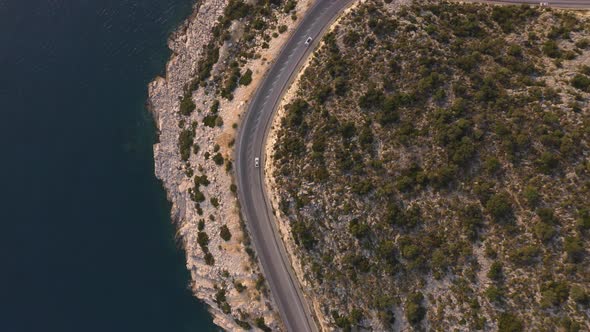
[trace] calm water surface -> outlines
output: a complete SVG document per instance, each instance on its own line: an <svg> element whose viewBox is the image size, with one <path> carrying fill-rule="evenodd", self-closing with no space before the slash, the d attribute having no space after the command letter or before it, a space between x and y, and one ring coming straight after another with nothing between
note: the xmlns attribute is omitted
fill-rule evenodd
<svg viewBox="0 0 590 332"><path fill-rule="evenodd" d="M151 119L144 107L147 83L162 70L169 55L166 45L167 36L190 12L192 0L0 0L0 196L0 331L12 332L163 331L216 331L203 304L194 299L187 287L189 280L182 253L174 244L174 229L169 221L169 207L162 188L153 175L152 145L154 141L154 131Z"/></svg>

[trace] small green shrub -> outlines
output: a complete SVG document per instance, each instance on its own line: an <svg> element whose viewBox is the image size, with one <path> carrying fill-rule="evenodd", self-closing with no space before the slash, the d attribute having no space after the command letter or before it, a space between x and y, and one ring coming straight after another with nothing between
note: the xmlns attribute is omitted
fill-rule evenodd
<svg viewBox="0 0 590 332"><path fill-rule="evenodd" d="M529 185L527 185L524 190L524 196L529 206L534 207L538 205L540 201L540 197L541 197L536 187Z"/></svg>
<svg viewBox="0 0 590 332"><path fill-rule="evenodd" d="M541 155L536 161L537 167L538 165L539 170L546 174L549 174L554 171L557 167L559 163L559 161L556 155L550 152L545 152L541 154Z"/></svg>
<svg viewBox="0 0 590 332"><path fill-rule="evenodd" d="M541 290L542 299L541 300L541 306L544 308L561 305L563 303L568 299L569 295L569 288L568 284L564 281L552 281L542 285Z"/></svg>
<svg viewBox="0 0 590 332"><path fill-rule="evenodd" d="M583 243L581 239L576 237L566 237L564 240L564 249L570 262L577 263L581 262L585 253Z"/></svg>
<svg viewBox="0 0 590 332"><path fill-rule="evenodd" d="M486 208L489 212L495 221L502 221L512 217L513 209L510 197L506 192L502 192L492 195L486 204Z"/></svg>
<svg viewBox="0 0 590 332"><path fill-rule="evenodd" d="M224 123L223 120L223 118L221 116L217 116L215 120L215 125L218 127L222 127Z"/></svg>
<svg viewBox="0 0 590 332"><path fill-rule="evenodd" d="M357 219L353 219L349 224L349 230L351 234L352 235L358 239L360 239L368 235L370 229L366 223L362 222Z"/></svg>
<svg viewBox="0 0 590 332"><path fill-rule="evenodd" d="M212 115L206 115L203 119L203 124L208 127L212 128L215 127L218 116L214 114L210 114Z"/></svg>
<svg viewBox="0 0 590 332"><path fill-rule="evenodd" d="M587 46L590 46L590 40L586 38L583 38L576 42L575 41L575 46L581 49L585 49L589 47Z"/></svg>
<svg viewBox="0 0 590 332"><path fill-rule="evenodd" d="M271 332L272 330L271 328L267 326L265 322L264 317L259 317L254 320L255 325L259 328L265 332Z"/></svg>
<svg viewBox="0 0 590 332"><path fill-rule="evenodd" d="M252 9L252 5L247 3L242 0L230 0L224 10L224 15L229 21L241 19L245 17L250 13Z"/></svg>
<svg viewBox="0 0 590 332"><path fill-rule="evenodd" d="M241 328L244 330L251 330L252 327L251 326L247 321L239 320L241 319L234 318L235 323Z"/></svg>
<svg viewBox="0 0 590 332"><path fill-rule="evenodd" d="M547 40L543 45L543 46L542 50L544 54L552 58L560 58L562 54L562 53L558 46L556 42L552 40Z"/></svg>
<svg viewBox="0 0 590 332"><path fill-rule="evenodd" d="M236 281L234 281L234 286L239 293L242 293L247 287L240 282Z"/></svg>
<svg viewBox="0 0 590 332"><path fill-rule="evenodd" d="M289 0L285 2L283 9L284 13L289 13L294 10L295 10L297 3L297 1L295 0Z"/></svg>
<svg viewBox="0 0 590 332"><path fill-rule="evenodd" d="M492 263L490 267L487 275L490 279L495 280L500 280L503 276L503 266L501 262L496 261Z"/></svg>
<svg viewBox="0 0 590 332"><path fill-rule="evenodd" d="M187 116L191 115L194 110L195 110L196 106L192 100L192 98L191 93L186 93L181 100L179 110L182 115Z"/></svg>
<svg viewBox="0 0 590 332"><path fill-rule="evenodd" d="M212 158L216 165L220 166L224 164L224 159L221 153L216 153Z"/></svg>
<svg viewBox="0 0 590 332"><path fill-rule="evenodd" d="M424 317L426 313L426 309L422 306L423 296L421 292L414 292L406 299L405 308L406 313L406 317L411 324L415 325L421 322Z"/></svg>
<svg viewBox="0 0 590 332"><path fill-rule="evenodd" d="M199 185L207 186L211 183L210 182L205 174L204 174L200 176L195 176L194 181L196 187L201 186Z"/></svg>
<svg viewBox="0 0 590 332"><path fill-rule="evenodd" d="M498 332L520 332L524 330L523 322L516 316L510 313L505 312L500 315L498 319Z"/></svg>
<svg viewBox="0 0 590 332"><path fill-rule="evenodd" d="M583 305L587 305L590 301L590 299L586 291L581 286L575 285L571 287L570 293L570 297L577 303Z"/></svg>
<svg viewBox="0 0 590 332"><path fill-rule="evenodd" d="M209 242L209 238L206 232L198 232L197 241L197 243L202 247L200 248L205 248L208 246Z"/></svg>
<svg viewBox="0 0 590 332"><path fill-rule="evenodd" d="M244 74L240 77L239 82L240 85L245 86L249 85L252 81L252 71L249 69L247 69Z"/></svg>
<svg viewBox="0 0 590 332"><path fill-rule="evenodd" d="M504 294L503 290L494 285L490 285L485 291L485 295L490 302L498 304L503 302Z"/></svg>
<svg viewBox="0 0 590 332"><path fill-rule="evenodd" d="M181 157L181 160L186 161L189 159L194 137L194 130L185 129L180 132L178 143L180 153Z"/></svg>
<svg viewBox="0 0 590 332"><path fill-rule="evenodd" d="M578 89L588 92L590 92L590 77L580 74L576 74L571 81L572 86Z"/></svg>
<svg viewBox="0 0 590 332"><path fill-rule="evenodd" d="M210 199L210 203L216 208L220 207L219 206L219 202L218 198L214 197L211 197Z"/></svg>
<svg viewBox="0 0 590 332"><path fill-rule="evenodd" d="M260 290L264 288L265 286L265 279L263 275L259 273L255 284L255 288L258 290Z"/></svg>
<svg viewBox="0 0 590 332"><path fill-rule="evenodd" d="M294 223L293 224L291 230L296 244L301 245L305 248L309 250L313 248L316 242L316 240L309 226L308 226L303 222L299 221Z"/></svg>
<svg viewBox="0 0 590 332"><path fill-rule="evenodd" d="M218 101L217 99L213 101L209 111L213 114L217 114L219 110L220 104L219 99Z"/></svg>
<svg viewBox="0 0 590 332"><path fill-rule="evenodd" d="M535 245L528 245L523 247L511 250L509 254L510 259L516 264L521 266L532 265L536 260L540 253L540 249Z"/></svg>
<svg viewBox="0 0 590 332"><path fill-rule="evenodd" d="M213 256L210 252L206 252L204 258L206 264L210 266L213 266L215 261Z"/></svg>
<svg viewBox="0 0 590 332"><path fill-rule="evenodd" d="M586 230L590 229L590 210L586 209L581 209L578 214L579 214L579 217L576 223L578 228L583 231Z"/></svg>
<svg viewBox="0 0 590 332"><path fill-rule="evenodd" d="M224 241L228 241L230 240L232 235L231 234L228 227L226 225L222 225L220 228L220 236Z"/></svg>
<svg viewBox="0 0 590 332"><path fill-rule="evenodd" d="M556 231L553 225L545 222L540 222L534 225L534 232L535 234L541 241L546 242L550 241L556 234Z"/></svg>

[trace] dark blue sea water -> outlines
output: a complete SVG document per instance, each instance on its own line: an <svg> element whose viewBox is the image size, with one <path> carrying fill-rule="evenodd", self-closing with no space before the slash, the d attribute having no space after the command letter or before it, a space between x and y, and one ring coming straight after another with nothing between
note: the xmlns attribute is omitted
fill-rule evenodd
<svg viewBox="0 0 590 332"><path fill-rule="evenodd" d="M152 145L154 141L154 130L151 118L144 106L147 92L146 85L155 75L162 72L169 54L166 45L167 36L190 12L193 0L0 0L0 331L12 332L207 331L215 330L203 304L194 299L187 287L190 279L185 267L183 254L174 243L174 229L169 220L169 205L160 184L153 175Z"/></svg>

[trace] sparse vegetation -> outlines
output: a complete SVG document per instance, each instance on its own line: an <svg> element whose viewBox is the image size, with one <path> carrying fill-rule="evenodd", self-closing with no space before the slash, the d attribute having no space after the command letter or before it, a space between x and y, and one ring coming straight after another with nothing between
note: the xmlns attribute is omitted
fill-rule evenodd
<svg viewBox="0 0 590 332"><path fill-rule="evenodd" d="M440 330L557 330L567 317L570 327L586 318L580 311L567 305L569 297L576 303L588 303L587 286L590 280L583 266L588 263L590 172L587 159L590 123L588 117L590 78L582 60L588 58L589 19L574 14L524 6L493 6L427 1L416 2L397 11L380 1L367 1L347 15L338 27L324 37L322 47L315 52L279 122L272 160L278 196L277 213L286 218L306 276L323 303L324 313L336 329L351 329L355 323L347 313L352 303L365 313L363 324L377 330L390 330L394 321L404 328ZM404 313L394 318L393 311Z"/></svg>

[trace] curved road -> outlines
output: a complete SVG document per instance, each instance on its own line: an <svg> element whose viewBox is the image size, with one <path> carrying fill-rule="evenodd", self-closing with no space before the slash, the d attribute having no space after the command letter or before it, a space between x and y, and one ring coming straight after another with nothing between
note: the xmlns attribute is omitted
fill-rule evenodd
<svg viewBox="0 0 590 332"><path fill-rule="evenodd" d="M322 32L352 0L318 0L314 6L307 11L306 15L286 44L262 83L250 104L248 111L240 127L236 149L237 183L239 189L238 193L242 211L252 238L256 252L260 260L272 294L287 330L295 332L317 331L316 325L302 295L298 282L293 272L282 241L278 236L272 211L266 195L263 177L264 156L263 151L265 140L275 108L284 90L302 62L313 47L304 44L309 35L316 40ZM261 168L255 168L254 157L260 157Z"/></svg>
<svg viewBox="0 0 590 332"><path fill-rule="evenodd" d="M285 89L305 58L310 54L313 45L305 46L305 40L310 36L316 41L323 31L352 0L318 0L314 6L309 9L299 26L288 41L260 86L249 107L239 131L236 149L236 161L238 192L241 208L257 254L261 262L263 271L270 286L270 290L279 310L287 330L295 332L316 331L318 330L303 296L298 282L292 270L283 242L278 236L272 210L267 196L263 178L263 167L255 168L254 158L260 157L260 165L264 166L264 145L274 112ZM590 8L590 0L555 0L548 3L552 6L561 7ZM539 4L539 1L515 1L505 0L485 1L480 2Z"/></svg>

